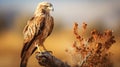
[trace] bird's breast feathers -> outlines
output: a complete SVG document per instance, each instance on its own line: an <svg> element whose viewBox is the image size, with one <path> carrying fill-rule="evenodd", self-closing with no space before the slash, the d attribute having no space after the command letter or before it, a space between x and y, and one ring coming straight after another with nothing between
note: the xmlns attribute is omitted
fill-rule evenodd
<svg viewBox="0 0 120 67"><path fill-rule="evenodd" d="M53 25L53 18L51 16L47 16L45 22L45 27L42 33L43 33L42 39L43 38L49 37L48 36L49 34L53 28L52 29Z"/></svg>

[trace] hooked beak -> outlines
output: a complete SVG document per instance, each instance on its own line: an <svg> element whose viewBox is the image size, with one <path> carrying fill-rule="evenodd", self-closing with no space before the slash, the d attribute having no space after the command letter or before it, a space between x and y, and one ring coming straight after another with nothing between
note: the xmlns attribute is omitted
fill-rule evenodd
<svg viewBox="0 0 120 67"><path fill-rule="evenodd" d="M54 8L52 7L47 8L51 11L54 11Z"/></svg>

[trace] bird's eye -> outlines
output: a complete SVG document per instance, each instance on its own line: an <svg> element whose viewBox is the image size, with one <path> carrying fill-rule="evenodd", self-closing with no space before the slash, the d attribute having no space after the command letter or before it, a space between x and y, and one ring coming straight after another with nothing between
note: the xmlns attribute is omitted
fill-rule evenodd
<svg viewBox="0 0 120 67"><path fill-rule="evenodd" d="M46 6L44 7L48 7L50 6Z"/></svg>

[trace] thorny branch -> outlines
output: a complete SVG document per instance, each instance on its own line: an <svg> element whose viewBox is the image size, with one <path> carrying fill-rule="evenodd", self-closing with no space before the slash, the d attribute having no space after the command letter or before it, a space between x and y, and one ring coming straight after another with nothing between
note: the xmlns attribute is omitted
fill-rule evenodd
<svg viewBox="0 0 120 67"><path fill-rule="evenodd" d="M108 51L113 44L115 43L114 36L112 35L112 31L110 30L106 30L102 33L97 31L98 30L93 29L95 30L91 31L91 36L87 38L84 38L85 34L84 36L85 32L86 34L87 24L85 23L82 24L82 35L79 34L78 24L76 22L74 25L73 31L76 39L73 44L73 48L72 46L73 50L71 51L68 50L70 49L67 50L72 57L74 65L71 66L76 67L113 67L113 65L111 61L110 62L111 53Z"/></svg>

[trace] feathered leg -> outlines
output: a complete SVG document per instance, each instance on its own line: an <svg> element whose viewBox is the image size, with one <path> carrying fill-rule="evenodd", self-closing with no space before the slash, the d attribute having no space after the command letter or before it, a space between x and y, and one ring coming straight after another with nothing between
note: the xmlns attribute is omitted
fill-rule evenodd
<svg viewBox="0 0 120 67"><path fill-rule="evenodd" d="M42 52L42 49L41 51L37 43L35 41L35 47L37 47L37 52Z"/></svg>

